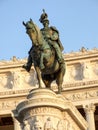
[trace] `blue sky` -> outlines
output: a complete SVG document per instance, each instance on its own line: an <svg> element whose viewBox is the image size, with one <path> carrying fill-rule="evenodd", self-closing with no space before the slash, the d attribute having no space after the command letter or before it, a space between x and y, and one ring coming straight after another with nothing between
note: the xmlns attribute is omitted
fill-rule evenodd
<svg viewBox="0 0 98 130"><path fill-rule="evenodd" d="M89 49L93 49L94 47L98 48L98 0L0 0L0 60L5 59L3 60L8 60L14 56L18 58L24 58L28 56L28 52L31 46L31 42L29 38L25 32L25 29L23 25L22 26L22 21L27 21L31 18L39 27L40 28L42 28L42 24L39 21L40 16L42 12L43 7L44 8L48 15L48 17L50 21L50 26L55 26L59 31L60 35L60 39L64 47L64 53L68 53L72 51L79 51L79 49L83 46Z"/></svg>

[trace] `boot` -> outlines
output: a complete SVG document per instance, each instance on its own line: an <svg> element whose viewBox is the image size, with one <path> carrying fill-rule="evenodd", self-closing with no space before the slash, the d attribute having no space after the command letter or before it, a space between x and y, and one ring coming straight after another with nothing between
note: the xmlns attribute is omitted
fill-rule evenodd
<svg viewBox="0 0 98 130"><path fill-rule="evenodd" d="M26 64L25 64L21 67L24 68L28 73L30 71L31 67Z"/></svg>

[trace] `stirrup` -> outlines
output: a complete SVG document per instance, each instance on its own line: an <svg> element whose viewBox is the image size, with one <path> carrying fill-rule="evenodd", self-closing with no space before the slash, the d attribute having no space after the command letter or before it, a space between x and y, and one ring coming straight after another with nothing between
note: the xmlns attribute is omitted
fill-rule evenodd
<svg viewBox="0 0 98 130"><path fill-rule="evenodd" d="M45 66L44 65L40 65L40 68L41 70L45 68Z"/></svg>

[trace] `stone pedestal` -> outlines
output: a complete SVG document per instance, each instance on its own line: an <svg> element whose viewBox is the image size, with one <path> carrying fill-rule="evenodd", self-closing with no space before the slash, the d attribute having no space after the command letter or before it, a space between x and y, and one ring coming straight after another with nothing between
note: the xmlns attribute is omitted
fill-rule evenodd
<svg viewBox="0 0 98 130"><path fill-rule="evenodd" d="M18 105L15 110L13 110L14 115L16 119L20 122L21 129L24 130L87 130L87 123L78 111L73 105L71 102L65 100L65 99L62 95L58 94L56 94L52 91L48 89L34 89L36 90L31 90L29 94L28 95L26 100L18 104Z"/></svg>

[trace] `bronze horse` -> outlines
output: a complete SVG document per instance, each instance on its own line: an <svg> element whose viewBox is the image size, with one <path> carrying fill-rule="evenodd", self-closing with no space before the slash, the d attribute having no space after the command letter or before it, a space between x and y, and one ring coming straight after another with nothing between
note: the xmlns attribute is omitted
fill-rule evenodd
<svg viewBox="0 0 98 130"><path fill-rule="evenodd" d="M41 78L44 83L46 87L47 88L51 88L51 85L52 81L56 80L56 82L58 86L58 93L61 93L62 87L63 79L65 72L65 63L61 64L58 63L55 53L55 51L48 43L44 38L43 35L38 27L34 24L32 20L30 19L31 20L26 23L24 21L23 24L26 28L26 32L29 36L32 42L33 48L31 52L30 53L30 54L32 58L32 63L34 63L34 67L36 71L37 75L38 82L39 84L39 88L43 87L41 85ZM45 67L44 69L41 69L39 65L42 60Z"/></svg>

